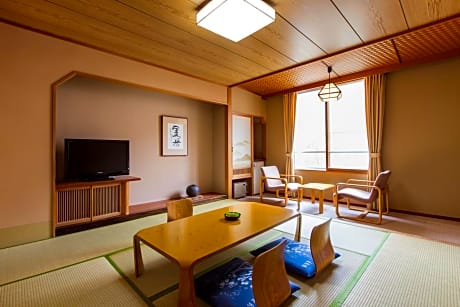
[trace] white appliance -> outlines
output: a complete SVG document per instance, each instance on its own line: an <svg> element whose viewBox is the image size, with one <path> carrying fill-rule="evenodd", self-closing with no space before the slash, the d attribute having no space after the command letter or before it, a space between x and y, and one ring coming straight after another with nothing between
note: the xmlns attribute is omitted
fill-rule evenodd
<svg viewBox="0 0 460 307"><path fill-rule="evenodd" d="M247 195L247 182L234 182L233 185L233 194L234 194L233 198L236 199L244 197Z"/></svg>
<svg viewBox="0 0 460 307"><path fill-rule="evenodd" d="M264 161L255 161L257 162L253 162L253 172L252 176L253 180L252 181L253 185L252 194L255 195L259 194L260 190L260 183L261 171L260 169L263 165L264 167Z"/></svg>

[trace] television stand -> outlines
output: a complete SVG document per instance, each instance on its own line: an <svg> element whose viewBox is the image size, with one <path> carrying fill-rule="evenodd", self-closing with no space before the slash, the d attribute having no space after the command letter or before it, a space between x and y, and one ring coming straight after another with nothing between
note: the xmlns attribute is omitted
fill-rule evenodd
<svg viewBox="0 0 460 307"><path fill-rule="evenodd" d="M99 176L101 177L97 177L87 178L80 181L85 182L92 182L107 181L111 181L116 179L115 177L107 176Z"/></svg>
<svg viewBox="0 0 460 307"><path fill-rule="evenodd" d="M129 182L141 180L141 178L132 176L117 176L102 180L67 182L61 182L56 184L53 206L53 237L55 234L56 227L75 224L88 223L120 215L129 215Z"/></svg>

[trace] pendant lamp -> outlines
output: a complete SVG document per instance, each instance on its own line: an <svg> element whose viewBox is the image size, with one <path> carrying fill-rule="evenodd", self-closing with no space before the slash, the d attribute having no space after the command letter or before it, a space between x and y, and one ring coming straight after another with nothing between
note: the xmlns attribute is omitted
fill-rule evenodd
<svg viewBox="0 0 460 307"><path fill-rule="evenodd" d="M328 66L328 69L329 79L328 83L323 86L319 92L318 95L321 101L325 102L330 101L337 101L342 97L342 93L340 89L337 87L335 83L331 82L330 77L330 75L332 71L332 67Z"/></svg>

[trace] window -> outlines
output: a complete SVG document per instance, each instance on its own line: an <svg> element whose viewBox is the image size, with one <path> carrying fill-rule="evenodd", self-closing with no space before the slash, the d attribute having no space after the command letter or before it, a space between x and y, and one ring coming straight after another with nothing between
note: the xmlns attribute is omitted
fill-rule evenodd
<svg viewBox="0 0 460 307"><path fill-rule="evenodd" d="M296 121L294 143L294 164L296 169L315 170L341 169L362 170L368 170L368 150L366 126L364 80L360 80L339 85L343 94L342 99L336 102L325 103L320 101L318 97L319 90L298 93L297 100Z"/></svg>

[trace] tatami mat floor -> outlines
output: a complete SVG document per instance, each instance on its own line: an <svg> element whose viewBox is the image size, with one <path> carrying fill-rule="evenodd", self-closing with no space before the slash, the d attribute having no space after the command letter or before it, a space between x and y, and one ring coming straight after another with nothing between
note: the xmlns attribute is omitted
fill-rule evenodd
<svg viewBox="0 0 460 307"><path fill-rule="evenodd" d="M336 251L342 255L328 269L312 279L295 281L303 286L288 305L293 306L457 306L460 296L459 280L460 264L458 257L460 253L460 223L412 216L407 217L390 214L379 227L367 224L335 219L335 208L328 202L322 215L318 214L318 205L305 201L301 205L302 217L302 239L308 241L312 226L329 217L334 218L331 228L331 238ZM135 278L131 235L140 229L165 222L165 212L139 219L32 243L0 250L0 306L143 306L174 306L177 301L177 267L149 248L143 246L146 271L142 278ZM199 271L233 255L244 255L255 246L272 240L274 236L292 236L296 225L295 221L290 221L218 255L200 264ZM237 200L224 200L194 207L194 214L220 207L234 204ZM447 244L425 240L421 237L452 243ZM297 208L297 204L293 201L288 207ZM407 232L411 237L398 233Z"/></svg>

